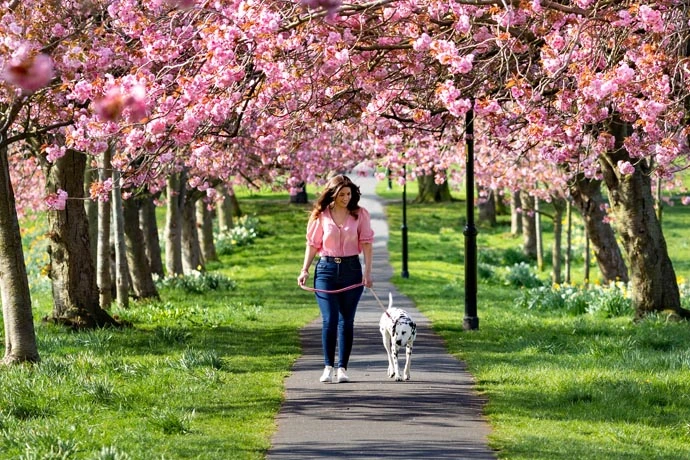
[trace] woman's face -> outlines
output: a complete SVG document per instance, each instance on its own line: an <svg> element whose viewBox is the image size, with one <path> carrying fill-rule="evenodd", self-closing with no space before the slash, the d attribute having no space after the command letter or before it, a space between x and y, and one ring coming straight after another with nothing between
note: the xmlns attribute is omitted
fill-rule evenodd
<svg viewBox="0 0 690 460"><path fill-rule="evenodd" d="M336 196L334 200L335 205L341 207L347 207L352 197L352 193L350 187L345 186L341 189Z"/></svg>

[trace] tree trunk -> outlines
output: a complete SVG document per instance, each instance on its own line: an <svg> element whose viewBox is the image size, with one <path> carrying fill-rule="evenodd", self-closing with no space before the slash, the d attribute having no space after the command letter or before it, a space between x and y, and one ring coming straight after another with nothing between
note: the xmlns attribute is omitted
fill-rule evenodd
<svg viewBox="0 0 690 460"><path fill-rule="evenodd" d="M214 243L213 220L213 211L209 209L206 203L201 199L197 201L196 208L196 218L200 228L199 236L203 259L208 263L210 261L219 261Z"/></svg>
<svg viewBox="0 0 690 460"><path fill-rule="evenodd" d="M164 271L162 262L160 240L158 234L158 225L156 215L156 206L154 202L155 197L149 194L145 194L141 199L139 215L139 220L143 235L146 252L146 256L149 263L151 273L156 275L162 278L164 275Z"/></svg>
<svg viewBox="0 0 690 460"><path fill-rule="evenodd" d="M52 164L45 163L47 193L54 194L59 189L65 190L69 196L64 210L48 211L50 271L54 304L52 316L46 319L59 324L67 325L75 329L94 328L118 324L108 313L99 307L99 297L94 267L91 258L88 223L83 202L84 178L86 159L84 154L68 149L65 155Z"/></svg>
<svg viewBox="0 0 690 460"><path fill-rule="evenodd" d="M487 192L486 196L479 199L477 204L478 210L478 221L490 227L494 227L497 225L496 208L496 200L495 196L496 194L495 190L487 189L483 189L488 191ZM480 198L482 195L482 189L480 186Z"/></svg>
<svg viewBox="0 0 690 460"><path fill-rule="evenodd" d="M565 260L566 264L566 269L565 282L570 285L571 281L571 274L572 252L572 209L571 200L569 199L566 204L567 226L567 236Z"/></svg>
<svg viewBox="0 0 690 460"><path fill-rule="evenodd" d="M435 183L435 178L433 175L417 176L418 190L418 195L414 202L420 203L443 202L448 202L452 201L449 185L447 181L440 184ZM467 197L468 200L473 200L475 197Z"/></svg>
<svg viewBox="0 0 690 460"><path fill-rule="evenodd" d="M239 202L236 196L232 187L227 189L227 193L229 200L229 204L231 211L231 217L236 218L242 217L243 214L241 210Z"/></svg>
<svg viewBox="0 0 690 460"><path fill-rule="evenodd" d="M523 231L522 226L522 216L520 211L522 206L521 203L521 195L520 191L514 191L511 195L511 235L516 236L521 235Z"/></svg>
<svg viewBox="0 0 690 460"><path fill-rule="evenodd" d="M561 198L553 198L552 203L554 209L553 224L553 228L554 238L552 250L552 282L559 285L562 281L562 270L561 266L562 254L562 249L563 217L566 206L566 201Z"/></svg>
<svg viewBox="0 0 690 460"><path fill-rule="evenodd" d="M191 197L192 193L188 195L184 202L182 210L182 257L183 273L188 274L194 271L205 271L204 265L205 263L202 256L196 218L196 203L197 199Z"/></svg>
<svg viewBox="0 0 690 460"><path fill-rule="evenodd" d="M21 362L39 362L32 312L32 305L19 224L16 210L15 197L10 179L7 147L3 142L0 146L0 296L1 300L4 326L5 350L3 364L9 364Z"/></svg>
<svg viewBox="0 0 690 460"><path fill-rule="evenodd" d="M301 190L300 191L290 195L290 203L300 204L304 204L308 202L308 197L306 189L306 184L303 182L301 182L300 185Z"/></svg>
<svg viewBox="0 0 690 460"><path fill-rule="evenodd" d="M232 200L225 186L219 186L218 188L223 197L223 200L217 203L216 208L217 218L219 230L222 233L230 230L233 226L233 217Z"/></svg>
<svg viewBox="0 0 690 460"><path fill-rule="evenodd" d="M619 231L629 260L632 286L632 299L637 318L643 317L649 313L657 311L671 310L685 318L690 318L690 311L681 308L679 291L674 270L670 259L661 227L655 213L654 204L651 187L651 172L647 160L631 157L622 143L629 134L629 124L615 119L611 125L611 132L614 136L616 150L608 152L600 157L603 176L609 192L610 203L619 224ZM632 175L621 174L617 166L619 161L628 161L636 166Z"/></svg>
<svg viewBox="0 0 690 460"><path fill-rule="evenodd" d="M85 181L84 196L87 197L85 201L85 207L89 225L89 234L91 243L91 252L92 262L94 266L97 266L97 244L94 243L98 240L98 202L88 198L90 194L90 187L93 181L97 179L99 173L97 168L87 167L85 175Z"/></svg>
<svg viewBox="0 0 690 460"><path fill-rule="evenodd" d="M97 274L97 283L99 294L99 305L103 308L109 308L112 302L112 294L113 285L111 273L111 203L100 200L98 202L97 247L97 262L96 266ZM110 146L104 153L101 159L101 166L99 169L99 180L103 182L112 177L111 168L111 157L112 151Z"/></svg>
<svg viewBox="0 0 690 460"><path fill-rule="evenodd" d="M139 225L139 214L140 202L137 197L132 197L124 202L124 229L126 240L126 254L130 277L135 297L140 299L149 298L159 298L159 296L152 275L149 262L146 255L145 240L144 235Z"/></svg>
<svg viewBox="0 0 690 460"><path fill-rule="evenodd" d="M536 224L534 212L534 200L526 191L520 191L521 195L520 199L522 204L522 209L521 218L523 233L523 253L532 258L536 258L537 254L537 249Z"/></svg>
<svg viewBox="0 0 690 460"><path fill-rule="evenodd" d="M627 268L613 230L606 220L606 213L604 209L605 201L601 191L601 181L586 179L583 174L579 174L571 186L571 193L573 201L583 218L587 234L593 247L599 270L606 283L617 281L627 282L629 281Z"/></svg>
<svg viewBox="0 0 690 460"><path fill-rule="evenodd" d="M121 183L122 179L120 170L113 170L112 209L113 220L114 224L115 270L116 299L119 305L124 308L129 308L129 274L127 261L125 235L124 232L124 215L121 188Z"/></svg>
<svg viewBox="0 0 690 460"><path fill-rule="evenodd" d="M184 198L184 184L186 180L184 173L177 173L170 176L167 180L167 193L168 203L167 203L165 236L166 244L166 272L169 277L183 275L182 252L182 209L181 202Z"/></svg>
<svg viewBox="0 0 690 460"><path fill-rule="evenodd" d="M543 234L541 222L541 217L540 202L539 198L535 196L534 201L535 230L537 255L537 268L539 272L543 271L544 262L543 239Z"/></svg>

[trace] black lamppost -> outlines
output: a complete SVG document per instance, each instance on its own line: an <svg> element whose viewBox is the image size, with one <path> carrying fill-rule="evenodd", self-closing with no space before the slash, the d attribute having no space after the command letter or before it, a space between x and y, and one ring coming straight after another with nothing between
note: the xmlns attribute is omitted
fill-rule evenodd
<svg viewBox="0 0 690 460"><path fill-rule="evenodd" d="M409 278L408 265L408 237L407 220L406 197L406 165L404 165L403 173L403 177L402 208L402 224L401 228L402 238L402 267L401 278Z"/></svg>
<svg viewBox="0 0 690 460"><path fill-rule="evenodd" d="M465 126L466 130L466 201L466 211L467 217L464 231L465 239L465 314L463 325L463 330L475 330L479 328L479 320L477 316L477 246L476 242L477 230L474 221L474 131L473 127L474 115L474 98L471 101L471 108L466 114Z"/></svg>

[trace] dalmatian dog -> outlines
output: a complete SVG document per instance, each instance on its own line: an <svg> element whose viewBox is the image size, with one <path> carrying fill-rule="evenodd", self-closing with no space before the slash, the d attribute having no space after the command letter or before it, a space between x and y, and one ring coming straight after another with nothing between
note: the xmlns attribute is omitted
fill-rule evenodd
<svg viewBox="0 0 690 460"><path fill-rule="evenodd" d="M382 336L383 344L386 350L389 364L387 374L389 378L395 378L396 381L409 380L410 376L411 357L413 344L416 337L416 324L411 318L407 312L401 309L393 307L393 300L392 293L389 292L389 302L387 310L382 314L379 324ZM403 374L400 373L398 358L398 352L401 347L406 347L406 361Z"/></svg>

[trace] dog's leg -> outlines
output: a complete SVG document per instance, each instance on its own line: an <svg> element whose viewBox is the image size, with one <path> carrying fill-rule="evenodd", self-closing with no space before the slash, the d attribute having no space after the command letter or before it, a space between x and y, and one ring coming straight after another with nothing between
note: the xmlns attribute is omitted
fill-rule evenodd
<svg viewBox="0 0 690 460"><path fill-rule="evenodd" d="M393 377L395 373L394 369L391 346L391 338L388 332L384 328L381 331L382 336L383 344L386 350L386 354L388 361L388 367L387 374L389 378Z"/></svg>
<svg viewBox="0 0 690 460"><path fill-rule="evenodd" d="M406 346L406 362L403 375L404 380L408 381L410 378L411 358L412 354L413 342L409 340Z"/></svg>
<svg viewBox="0 0 690 460"><path fill-rule="evenodd" d="M400 375L398 354L399 352L399 347L396 342L394 337L391 342L393 367L395 380L398 381L402 381L402 376Z"/></svg>

